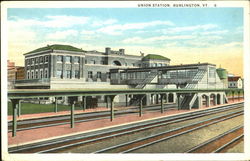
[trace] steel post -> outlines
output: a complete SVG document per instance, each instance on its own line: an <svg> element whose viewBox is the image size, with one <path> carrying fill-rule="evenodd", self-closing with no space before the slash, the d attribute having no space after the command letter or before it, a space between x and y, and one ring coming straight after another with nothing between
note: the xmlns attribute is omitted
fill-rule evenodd
<svg viewBox="0 0 250 161"><path fill-rule="evenodd" d="M161 94L161 113L165 112L164 111L163 102L163 94Z"/></svg>
<svg viewBox="0 0 250 161"><path fill-rule="evenodd" d="M180 109L180 96L181 95L177 94L177 105L179 111Z"/></svg>
<svg viewBox="0 0 250 161"><path fill-rule="evenodd" d="M140 97L140 101L139 112L139 117L143 116L142 115L142 111L143 103L143 97Z"/></svg>
<svg viewBox="0 0 250 161"><path fill-rule="evenodd" d="M113 121L114 119L114 97L116 96L110 96L111 105L110 114L110 120Z"/></svg>
<svg viewBox="0 0 250 161"><path fill-rule="evenodd" d="M106 108L109 108L109 96L106 96Z"/></svg>
<svg viewBox="0 0 250 161"><path fill-rule="evenodd" d="M57 101L57 97L55 97L55 99L54 112L57 113L58 112Z"/></svg>
<svg viewBox="0 0 250 161"><path fill-rule="evenodd" d="M18 117L22 116L21 115L21 100L19 100L18 109Z"/></svg>
<svg viewBox="0 0 250 161"><path fill-rule="evenodd" d="M16 136L17 128L17 111L19 100L13 99L15 100L11 100L12 102L12 111L13 109L12 114L13 119L11 120L13 120L12 125L12 137Z"/></svg>
<svg viewBox="0 0 250 161"><path fill-rule="evenodd" d="M71 128L74 128L74 111L75 101L72 101L71 106Z"/></svg>
<svg viewBox="0 0 250 161"><path fill-rule="evenodd" d="M86 97L88 96L84 96L82 97L83 105L83 111L86 110L87 101Z"/></svg>
<svg viewBox="0 0 250 161"><path fill-rule="evenodd" d="M128 95L126 93L125 97L126 107L128 106Z"/></svg>

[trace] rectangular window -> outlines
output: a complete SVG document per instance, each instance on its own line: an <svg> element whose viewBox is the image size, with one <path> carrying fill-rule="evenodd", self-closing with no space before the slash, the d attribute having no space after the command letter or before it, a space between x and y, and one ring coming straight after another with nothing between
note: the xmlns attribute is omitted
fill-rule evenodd
<svg viewBox="0 0 250 161"><path fill-rule="evenodd" d="M93 72L92 71L88 71L88 78L91 78L92 80L93 76Z"/></svg>
<svg viewBox="0 0 250 161"><path fill-rule="evenodd" d="M71 78L71 71L70 70L66 70L66 78Z"/></svg>
<svg viewBox="0 0 250 161"><path fill-rule="evenodd" d="M80 78L80 74L79 70L76 70L75 73L75 78L78 79Z"/></svg>
<svg viewBox="0 0 250 161"><path fill-rule="evenodd" d="M30 74L31 73L27 72L27 79L30 79Z"/></svg>
<svg viewBox="0 0 250 161"><path fill-rule="evenodd" d="M57 62L62 62L63 60L63 56L59 55L57 57Z"/></svg>
<svg viewBox="0 0 250 161"><path fill-rule="evenodd" d="M35 58L35 63L38 64L39 62L39 58L37 58L39 57Z"/></svg>
<svg viewBox="0 0 250 161"><path fill-rule="evenodd" d="M31 75L31 79L35 78L34 77L34 72L32 70Z"/></svg>
<svg viewBox="0 0 250 161"><path fill-rule="evenodd" d="M38 79L38 71L36 71L35 74L35 78Z"/></svg>
<svg viewBox="0 0 250 161"><path fill-rule="evenodd" d="M80 63L80 57L74 57L74 62L76 63Z"/></svg>
<svg viewBox="0 0 250 161"><path fill-rule="evenodd" d="M45 69L44 78L48 78L48 69Z"/></svg>
<svg viewBox="0 0 250 161"><path fill-rule="evenodd" d="M65 58L65 62L68 63L72 62L71 61L71 56L66 56Z"/></svg>
<svg viewBox="0 0 250 161"><path fill-rule="evenodd" d="M45 62L48 62L48 56L45 56Z"/></svg>
<svg viewBox="0 0 250 161"><path fill-rule="evenodd" d="M40 57L40 63L43 63L43 57Z"/></svg>
<svg viewBox="0 0 250 161"><path fill-rule="evenodd" d="M91 60L90 64L95 64L95 60Z"/></svg>
<svg viewBox="0 0 250 161"><path fill-rule="evenodd" d="M33 57L31 60L32 61L31 64L34 65L35 63L35 61Z"/></svg>
<svg viewBox="0 0 250 161"><path fill-rule="evenodd" d="M29 59L26 59L26 65L29 65Z"/></svg>
<svg viewBox="0 0 250 161"><path fill-rule="evenodd" d="M57 70L56 75L57 78L61 78L62 80L63 76L62 70Z"/></svg>
<svg viewBox="0 0 250 161"><path fill-rule="evenodd" d="M101 79L101 72L97 72L97 78Z"/></svg>
<svg viewBox="0 0 250 161"><path fill-rule="evenodd" d="M43 78L43 72L44 71L40 70L40 78Z"/></svg>

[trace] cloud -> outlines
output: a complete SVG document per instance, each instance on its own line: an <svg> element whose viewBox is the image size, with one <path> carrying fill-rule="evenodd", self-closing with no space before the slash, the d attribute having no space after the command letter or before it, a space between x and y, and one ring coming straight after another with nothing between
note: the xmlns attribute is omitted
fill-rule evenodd
<svg viewBox="0 0 250 161"><path fill-rule="evenodd" d="M174 24L172 22L168 21L150 21L152 22L136 23L131 23L123 24L111 25L104 27L101 28L96 31L106 34L114 35L118 35L122 34L122 31L131 30L135 30L144 29L148 27L152 27L156 26L161 25L173 26Z"/></svg>
<svg viewBox="0 0 250 161"><path fill-rule="evenodd" d="M59 16L45 16L46 19L45 20L27 19L21 19L9 20L8 22L9 26L19 26L26 27L39 26L51 28L64 28L71 27L75 25L82 25L88 23L88 22L90 19L89 17L79 16L73 16L61 15Z"/></svg>
<svg viewBox="0 0 250 161"><path fill-rule="evenodd" d="M106 20L95 20L92 22L92 26L94 27L98 27L106 25L111 25L117 22L119 22L115 19L108 19Z"/></svg>
<svg viewBox="0 0 250 161"><path fill-rule="evenodd" d="M56 27L54 28L61 27L70 27L76 25L82 25L87 23L90 18L89 17L79 16L71 16L64 15L60 16L45 16L49 19L43 23L45 27Z"/></svg>
<svg viewBox="0 0 250 161"><path fill-rule="evenodd" d="M83 30L82 29L81 34L88 35L92 35L96 33L95 31L89 30Z"/></svg>
<svg viewBox="0 0 250 161"><path fill-rule="evenodd" d="M205 31L211 29L217 28L219 26L215 24L204 24L206 25L201 25L189 26L179 27L171 28L163 30L164 35L165 34L174 33L185 32L190 31L188 32L192 31L205 30Z"/></svg>
<svg viewBox="0 0 250 161"><path fill-rule="evenodd" d="M211 31L201 32L202 35L216 35L228 33L228 30L220 30L218 31Z"/></svg>
<svg viewBox="0 0 250 161"><path fill-rule="evenodd" d="M242 42L231 42L229 43L223 44L222 46L226 48L232 48L239 47L243 47L243 46Z"/></svg>
<svg viewBox="0 0 250 161"><path fill-rule="evenodd" d="M31 31L27 30L18 31L12 30L14 31L8 32L8 37L9 43L16 43L23 42L21 43L31 42L35 40L36 38L36 32Z"/></svg>
<svg viewBox="0 0 250 161"><path fill-rule="evenodd" d="M121 42L126 43L141 44L146 44L155 42L160 41L175 40L184 40L193 39L196 37L192 35L181 35L179 36L159 36L147 38L138 37L134 37L126 39Z"/></svg>
<svg viewBox="0 0 250 161"><path fill-rule="evenodd" d="M49 34L45 37L48 39L55 40L65 39L71 36L76 36L78 35L78 31L74 30L67 30L65 31L58 31L54 33Z"/></svg>

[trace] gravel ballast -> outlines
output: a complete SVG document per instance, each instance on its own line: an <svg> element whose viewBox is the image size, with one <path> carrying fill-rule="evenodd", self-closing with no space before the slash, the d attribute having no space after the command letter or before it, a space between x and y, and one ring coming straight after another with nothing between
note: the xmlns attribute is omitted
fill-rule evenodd
<svg viewBox="0 0 250 161"><path fill-rule="evenodd" d="M128 136L124 136L112 138L108 140L93 144L83 146L79 146L75 148L66 151L62 151L62 152L81 153L89 153L108 147L127 142L144 137L156 134L162 132L192 123L195 122L207 119L212 117L211 114L210 116L206 116L201 118L194 119L173 124L162 127L156 128L149 130L144 131L132 134ZM170 150L165 150L163 149L167 149L163 147L161 148L156 148L152 150L146 150L146 149L142 151L135 151L141 153L141 152L152 153L157 153L178 152L182 152L183 150L181 151L177 149L167 148ZM211 129L210 127L210 131L206 131L205 136L209 134L214 134L213 131L216 131L216 135L218 132L216 125L213 130L213 128ZM227 112L221 112L223 113L219 113L213 114L213 117L220 115L222 115L224 113L229 113ZM189 140L186 142L194 142L193 140ZM198 133L196 137L197 137L199 138ZM174 146L177 143L173 143ZM198 140L205 140L203 139L199 139ZM237 111L235 110L230 110L233 111ZM198 139L196 138L195 140L197 140ZM229 128L224 128L227 129Z"/></svg>

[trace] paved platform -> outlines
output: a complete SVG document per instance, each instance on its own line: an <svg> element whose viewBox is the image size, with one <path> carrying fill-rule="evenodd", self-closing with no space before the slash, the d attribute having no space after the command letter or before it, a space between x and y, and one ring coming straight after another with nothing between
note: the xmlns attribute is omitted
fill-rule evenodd
<svg viewBox="0 0 250 161"><path fill-rule="evenodd" d="M50 117L64 115L70 115L70 110L66 111L50 112L41 113L31 114L23 114L19 117L17 117L17 120L23 120L35 118ZM83 110L75 110L74 113L77 114L84 113L95 112L106 111L110 111L110 109L105 107L97 107L99 108L95 108ZM136 107L134 106L130 106L128 107L118 107L114 109L118 110L130 108ZM8 121L12 121L12 115L9 115L8 117Z"/></svg>
<svg viewBox="0 0 250 161"><path fill-rule="evenodd" d="M141 121L159 118L184 113L188 113L194 111L203 110L209 108L214 108L219 106L214 106L212 107L204 107L199 109L185 110L176 110L176 109L165 111L164 113L160 113L160 110L155 112L147 112L142 115L142 117L139 117L139 114L132 114L123 116L115 117L115 118L111 123L110 119L104 119L92 121L88 122L76 123L74 128L70 128L70 124L56 126L34 129L30 130L20 131L17 132L17 136L13 137L12 136L11 132L8 133L8 143L9 147L26 144L45 140L55 138L77 134L91 131L103 129L108 128L115 126L127 124ZM239 100L233 102L233 101L228 102L231 104L238 102L242 102ZM33 115L29 115L30 118ZM45 112L43 115L46 116Z"/></svg>

